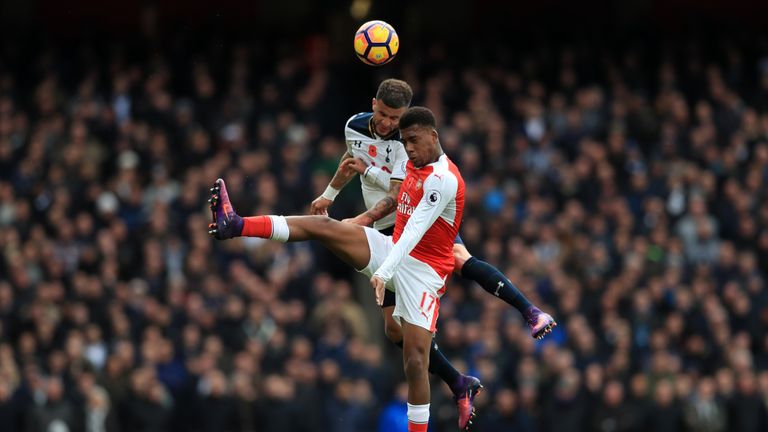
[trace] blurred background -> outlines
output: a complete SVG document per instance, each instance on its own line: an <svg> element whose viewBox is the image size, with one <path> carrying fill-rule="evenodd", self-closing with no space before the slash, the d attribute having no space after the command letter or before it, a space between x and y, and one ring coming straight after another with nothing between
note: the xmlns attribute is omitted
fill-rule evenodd
<svg viewBox="0 0 768 432"><path fill-rule="evenodd" d="M479 431L768 431L768 201L768 35L764 27L768 3L753 1L652 0L559 2L349 0L101 2L94 1L4 0L0 5L0 426L7 431L405 431L405 392L400 351L384 342L382 322L366 281L314 244L279 244L253 239L216 243L206 234L208 188L217 177L224 177L240 214L302 214L326 186L344 149L343 124L352 114L368 110L379 81L390 76L407 80L415 89L415 100L436 112L443 148L460 167L468 186L462 235L471 253L501 268L526 295L556 317L560 326L543 341L533 342L518 313L473 284L454 278L442 300L437 338L441 348L460 370L481 377L487 389L477 398ZM400 34L401 52L390 65L374 69L355 59L351 40L359 24L370 19L388 20ZM447 387L435 379L432 389L431 431L456 430L456 408ZM353 182L335 202L331 216L348 217L362 210L359 187Z"/></svg>

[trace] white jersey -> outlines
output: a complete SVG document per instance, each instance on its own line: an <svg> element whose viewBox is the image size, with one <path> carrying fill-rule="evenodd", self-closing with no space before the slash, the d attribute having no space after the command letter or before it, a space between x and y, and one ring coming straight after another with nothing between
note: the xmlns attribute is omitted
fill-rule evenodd
<svg viewBox="0 0 768 432"><path fill-rule="evenodd" d="M386 197L389 187L390 179L404 180L405 176L404 168L408 159L398 131L394 132L391 136L382 138L375 133L370 123L373 113L368 112L354 115L346 123L345 132L347 152L353 157L362 159L369 167L361 178L361 187L364 200L367 210L373 208L377 202ZM374 222L374 228L378 230L387 229L395 224L395 214L394 212L379 220Z"/></svg>

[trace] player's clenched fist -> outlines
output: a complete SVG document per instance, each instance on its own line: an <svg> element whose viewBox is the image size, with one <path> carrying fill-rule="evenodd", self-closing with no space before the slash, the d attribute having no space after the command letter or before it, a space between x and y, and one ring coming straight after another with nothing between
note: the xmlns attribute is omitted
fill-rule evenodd
<svg viewBox="0 0 768 432"><path fill-rule="evenodd" d="M362 159L358 158L349 158L342 161L340 168L348 173L356 173L361 175L364 174L367 168L367 164Z"/></svg>
<svg viewBox="0 0 768 432"><path fill-rule="evenodd" d="M328 215L328 209L333 202L333 201L322 196L320 196L314 200L311 204L310 210L312 215Z"/></svg>

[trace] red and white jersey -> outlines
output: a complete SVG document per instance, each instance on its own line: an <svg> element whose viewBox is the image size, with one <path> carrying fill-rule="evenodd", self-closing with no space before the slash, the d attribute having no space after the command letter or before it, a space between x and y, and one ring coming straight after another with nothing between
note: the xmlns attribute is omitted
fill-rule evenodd
<svg viewBox="0 0 768 432"><path fill-rule="evenodd" d="M410 161L405 165L406 176L401 187L398 202L393 240L395 244L390 254L374 274L386 282L390 280L403 259L407 255L427 264L441 277L445 278L453 271L454 265L453 245L459 229L463 213L465 185L457 167L447 156L441 155L438 161L420 168L415 168Z"/></svg>

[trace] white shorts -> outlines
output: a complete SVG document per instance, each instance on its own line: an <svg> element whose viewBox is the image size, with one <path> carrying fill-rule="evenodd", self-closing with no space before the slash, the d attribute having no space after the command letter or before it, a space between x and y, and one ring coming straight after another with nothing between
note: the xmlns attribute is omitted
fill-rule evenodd
<svg viewBox="0 0 768 432"><path fill-rule="evenodd" d="M386 288L395 292L396 298L396 303L393 315L394 320L402 325L400 320L403 319L409 323L426 329L431 332L435 332L436 324L439 313L440 297L444 291L445 281L427 264L407 255L396 271L391 281L387 284ZM394 244L391 236L387 236L372 228L365 227L371 257L369 263L361 272L370 278L384 262L392 249Z"/></svg>

